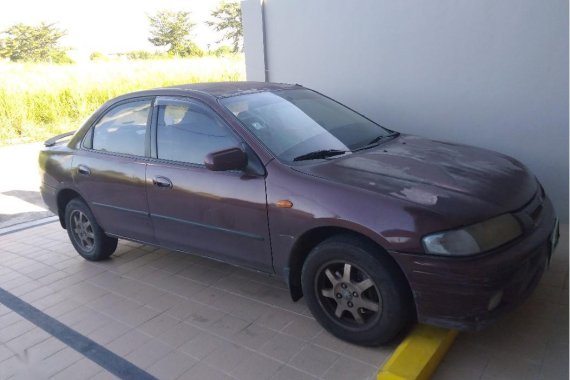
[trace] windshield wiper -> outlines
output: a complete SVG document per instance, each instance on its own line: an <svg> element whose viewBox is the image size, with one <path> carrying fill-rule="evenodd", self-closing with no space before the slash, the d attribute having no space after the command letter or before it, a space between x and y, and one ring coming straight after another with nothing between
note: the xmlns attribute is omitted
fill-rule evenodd
<svg viewBox="0 0 570 380"><path fill-rule="evenodd" d="M380 135L376 137L363 146L353 150L353 152L373 147L379 144L383 139L395 137L399 135L399 133L398 132L394 132L387 135Z"/></svg>
<svg viewBox="0 0 570 380"><path fill-rule="evenodd" d="M293 161L299 161L306 160L321 159L347 153L347 151L334 149L329 149L325 150L320 150L311 152L298 156L293 159Z"/></svg>

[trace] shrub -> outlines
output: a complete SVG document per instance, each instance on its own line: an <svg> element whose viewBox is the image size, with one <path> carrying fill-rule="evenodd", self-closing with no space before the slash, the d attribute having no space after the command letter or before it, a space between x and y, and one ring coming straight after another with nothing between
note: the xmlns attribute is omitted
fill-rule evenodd
<svg viewBox="0 0 570 380"><path fill-rule="evenodd" d="M187 83L217 81L236 81L245 79L244 58L241 55L221 58L208 57L198 58L136 61L111 61L89 62L72 65L42 64L20 64L0 61L0 144L17 142L40 141L59 133L77 129L82 121L107 100L118 95L137 90Z"/></svg>
<svg viewBox="0 0 570 380"><path fill-rule="evenodd" d="M106 55L100 52L97 51L90 54L89 59L92 61L107 61L110 59Z"/></svg>

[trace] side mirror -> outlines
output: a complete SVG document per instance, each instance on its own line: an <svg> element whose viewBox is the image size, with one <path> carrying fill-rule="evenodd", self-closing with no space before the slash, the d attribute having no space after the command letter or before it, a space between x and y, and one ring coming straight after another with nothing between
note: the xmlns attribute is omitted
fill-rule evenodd
<svg viewBox="0 0 570 380"><path fill-rule="evenodd" d="M247 166L248 160L247 154L242 149L235 147L218 151L207 154L203 162L208 170L215 171L242 170Z"/></svg>

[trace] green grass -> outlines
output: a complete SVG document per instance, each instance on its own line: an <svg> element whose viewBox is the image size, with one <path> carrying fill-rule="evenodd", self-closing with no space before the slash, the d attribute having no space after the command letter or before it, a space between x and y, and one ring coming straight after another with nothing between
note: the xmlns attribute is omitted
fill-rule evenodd
<svg viewBox="0 0 570 380"><path fill-rule="evenodd" d="M0 145L28 142L40 141L60 133L77 129L85 118L110 98L126 93L137 90L187 83L219 81L236 81L245 79L245 67L242 56L228 57L213 57L161 60L94 62L72 65L0 63Z"/></svg>

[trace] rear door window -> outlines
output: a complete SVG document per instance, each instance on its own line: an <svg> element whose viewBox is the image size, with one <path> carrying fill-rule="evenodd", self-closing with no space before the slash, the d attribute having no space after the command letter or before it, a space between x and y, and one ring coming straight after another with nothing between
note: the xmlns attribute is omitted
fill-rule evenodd
<svg viewBox="0 0 570 380"><path fill-rule="evenodd" d="M142 156L145 156L145 149L146 133L151 107L151 100L147 99L120 104L108 111L95 125L93 129L93 136L92 149L105 152Z"/></svg>

